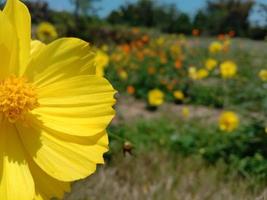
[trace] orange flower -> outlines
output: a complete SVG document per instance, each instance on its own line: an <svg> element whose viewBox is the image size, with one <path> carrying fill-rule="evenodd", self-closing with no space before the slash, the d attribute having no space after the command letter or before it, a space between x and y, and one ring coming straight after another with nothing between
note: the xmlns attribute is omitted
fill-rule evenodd
<svg viewBox="0 0 267 200"><path fill-rule="evenodd" d="M193 29L192 31L192 35L195 36L199 36L200 34L200 30L198 29Z"/></svg>
<svg viewBox="0 0 267 200"><path fill-rule="evenodd" d="M142 52L138 52L140 51L136 52L136 56L139 61L143 61L144 59L144 53Z"/></svg>
<svg viewBox="0 0 267 200"><path fill-rule="evenodd" d="M144 35L142 38L142 40L144 43L148 43L149 41L149 36L148 35Z"/></svg>
<svg viewBox="0 0 267 200"><path fill-rule="evenodd" d="M133 86L129 85L127 88L127 93L131 95L133 95L135 92L135 88Z"/></svg>
<svg viewBox="0 0 267 200"><path fill-rule="evenodd" d="M225 39L225 35L223 34L219 34L218 37L219 40L223 41Z"/></svg>
<svg viewBox="0 0 267 200"><path fill-rule="evenodd" d="M223 44L223 50L224 52L228 52L230 48L231 43L232 42L228 39L224 41Z"/></svg>
<svg viewBox="0 0 267 200"><path fill-rule="evenodd" d="M140 29L136 27L135 27L133 28L132 29L132 33L134 34L136 34L140 33Z"/></svg>
<svg viewBox="0 0 267 200"><path fill-rule="evenodd" d="M160 59L160 63L162 64L166 64L167 62L167 58L164 56L163 55Z"/></svg>
<svg viewBox="0 0 267 200"><path fill-rule="evenodd" d="M128 44L124 44L120 46L121 49L124 53L129 54L131 49L131 48Z"/></svg>
<svg viewBox="0 0 267 200"><path fill-rule="evenodd" d="M144 44L142 40L138 40L132 43L132 45L136 48L141 48L145 45Z"/></svg>
<svg viewBox="0 0 267 200"><path fill-rule="evenodd" d="M172 91L174 87L173 83L168 83L167 86L166 86L169 91Z"/></svg>
<svg viewBox="0 0 267 200"><path fill-rule="evenodd" d="M163 52L159 52L160 62L162 64L166 64L167 62L167 57L165 53Z"/></svg>
<svg viewBox="0 0 267 200"><path fill-rule="evenodd" d="M155 53L152 49L146 48L143 50L143 52L146 56L150 56L151 57L155 56Z"/></svg>
<svg viewBox="0 0 267 200"><path fill-rule="evenodd" d="M160 79L160 83L163 85L167 85L167 80L163 79Z"/></svg>
<svg viewBox="0 0 267 200"><path fill-rule="evenodd" d="M231 38L235 36L236 34L237 33L233 30L231 30L232 31L229 31L228 35L230 36L228 37L232 37Z"/></svg>
<svg viewBox="0 0 267 200"><path fill-rule="evenodd" d="M175 62L175 67L176 69L180 69L182 66L182 61L179 59L178 58Z"/></svg>
<svg viewBox="0 0 267 200"><path fill-rule="evenodd" d="M150 75L152 75L156 73L156 71L155 67L151 66L149 68L148 66L147 73Z"/></svg>

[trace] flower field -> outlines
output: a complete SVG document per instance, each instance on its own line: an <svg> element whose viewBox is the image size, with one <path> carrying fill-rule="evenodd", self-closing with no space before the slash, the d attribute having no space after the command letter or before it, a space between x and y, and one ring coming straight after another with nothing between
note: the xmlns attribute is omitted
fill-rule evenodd
<svg viewBox="0 0 267 200"><path fill-rule="evenodd" d="M267 171L267 133L266 124L267 108L266 43L231 38L231 35L221 35L217 38L187 37L183 35L164 35L151 32L142 32L138 29L131 30L133 41L125 43L100 46L97 55L102 64L98 66L99 74L107 77L118 91L117 116L110 128L111 148L107 156L109 163L96 177L106 175L105 171L110 167L115 171L111 178L119 178L115 184L132 182L133 188L124 188L129 200L135 195L134 190L141 193L135 199L141 199L149 196L153 199L162 199L161 195L174 199L179 188L183 187L190 192L180 192L181 199L219 199L223 197L229 199L252 199L260 196L266 183ZM135 165L142 165L143 159L151 160L156 166L152 166L155 174L155 179L147 177L141 178L130 178L131 173L135 173ZM168 183L164 182L164 174L159 170L176 170L169 174L174 183L170 183L167 196L166 188ZM200 170L207 170L205 175L192 175L193 184L179 173L196 173ZM184 172L183 162L197 167ZM115 186L100 185L99 188L107 191L112 188L116 191ZM124 198L119 192L114 194L113 198ZM211 182L193 183L206 178ZM202 189L206 192L208 197L201 195ZM244 188L235 192L234 187ZM87 181L83 185L90 184L90 177ZM160 181L159 185L155 186L154 181ZM140 173L147 173L145 169L141 169ZM138 183L143 184L143 188L139 188ZM172 161L160 161L168 158ZM129 170L128 174L120 171ZM154 191L152 187L160 187ZM215 174L209 175L210 170Z"/></svg>

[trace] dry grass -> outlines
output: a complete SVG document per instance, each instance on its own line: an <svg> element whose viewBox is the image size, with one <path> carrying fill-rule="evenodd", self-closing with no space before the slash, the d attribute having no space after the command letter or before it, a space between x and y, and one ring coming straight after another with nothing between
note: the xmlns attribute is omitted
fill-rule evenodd
<svg viewBox="0 0 267 200"><path fill-rule="evenodd" d="M131 156L126 157L118 156L107 166L98 169L96 174L84 180L78 182L73 185L72 193L68 194L65 200L166 200L240 200L249 200L255 199L259 195L254 192L248 190L248 183L241 179L226 177L222 172L224 167L221 165L214 167L208 168L198 159L187 159L179 158L175 159L171 156L165 153L151 153L145 155Z"/></svg>

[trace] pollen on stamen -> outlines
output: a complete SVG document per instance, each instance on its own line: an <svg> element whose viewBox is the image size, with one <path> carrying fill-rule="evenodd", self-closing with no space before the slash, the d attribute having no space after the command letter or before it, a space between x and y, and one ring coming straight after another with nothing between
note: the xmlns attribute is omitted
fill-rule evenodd
<svg viewBox="0 0 267 200"><path fill-rule="evenodd" d="M9 122L13 123L20 119L23 119L25 114L30 111L38 107L39 105L38 101L37 94L33 85L27 82L27 80L23 77L22 77L11 76L1 81L0 82L0 113L9 120Z"/></svg>

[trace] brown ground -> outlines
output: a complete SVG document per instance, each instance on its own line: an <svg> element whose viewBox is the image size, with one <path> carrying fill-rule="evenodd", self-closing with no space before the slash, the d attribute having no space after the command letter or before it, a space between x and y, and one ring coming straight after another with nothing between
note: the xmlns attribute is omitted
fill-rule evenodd
<svg viewBox="0 0 267 200"><path fill-rule="evenodd" d="M173 103L165 103L155 112L147 111L146 108L146 104L144 101L133 99L135 98L129 97L124 97L126 96L119 98L116 108L117 112L116 115L117 115L113 122L115 124L122 121L129 122L142 118L145 119L157 118L161 117L170 118L179 118L183 117L182 111L184 107L189 109L189 114L188 118L190 119L192 118L200 120L205 120L211 122L217 121L220 111L215 109L209 108L202 106L181 105L177 105Z"/></svg>

